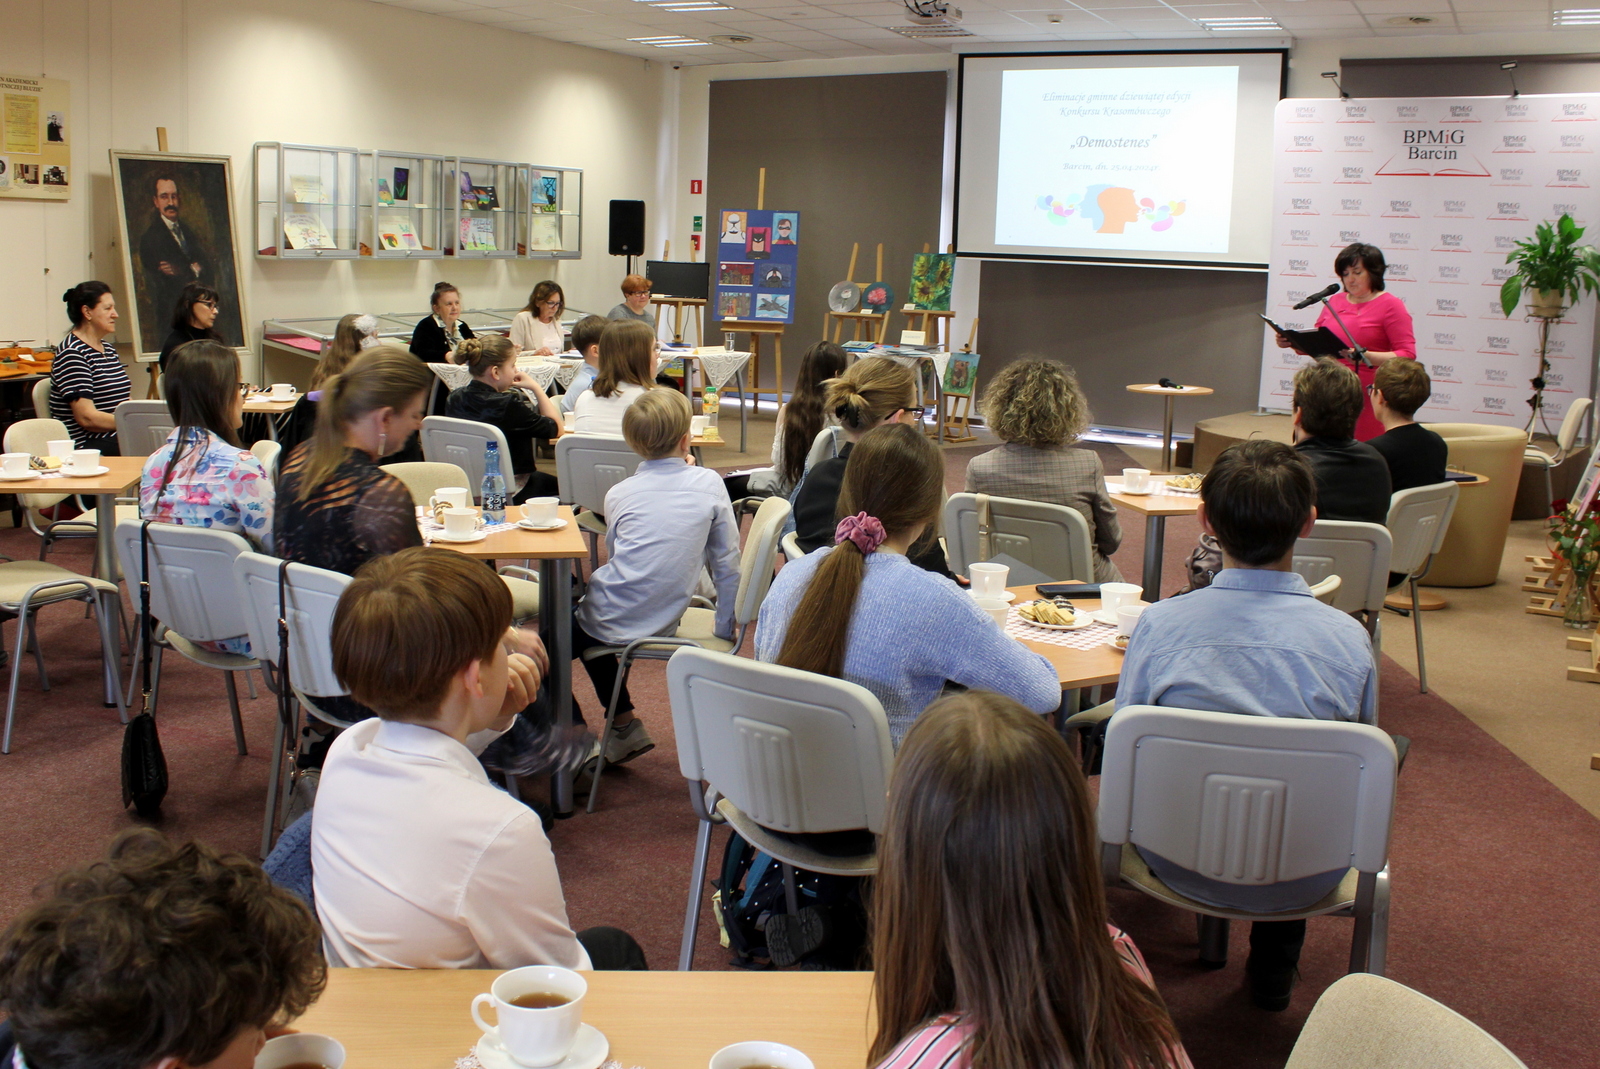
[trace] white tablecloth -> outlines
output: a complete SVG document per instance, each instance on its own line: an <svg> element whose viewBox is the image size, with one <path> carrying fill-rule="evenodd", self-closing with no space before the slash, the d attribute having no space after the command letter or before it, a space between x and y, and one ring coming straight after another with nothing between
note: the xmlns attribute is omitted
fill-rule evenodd
<svg viewBox="0 0 1600 1069"><path fill-rule="evenodd" d="M519 359L517 366L519 370L535 379L542 389L548 390L552 382L557 382L565 388L576 374L581 361L564 362L534 358L526 361ZM450 391L463 387L471 380L466 366L444 363L429 363L428 366Z"/></svg>

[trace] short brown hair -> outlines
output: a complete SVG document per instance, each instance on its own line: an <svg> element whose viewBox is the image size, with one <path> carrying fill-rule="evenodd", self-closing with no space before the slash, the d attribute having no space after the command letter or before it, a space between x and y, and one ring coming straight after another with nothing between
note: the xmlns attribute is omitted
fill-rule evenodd
<svg viewBox="0 0 1600 1069"><path fill-rule="evenodd" d="M1316 501L1315 481L1309 465L1295 449L1285 443L1256 439L1234 444L1221 453L1204 478L1200 490L1206 519L1225 553L1243 565L1259 567L1274 563L1291 551Z"/></svg>
<svg viewBox="0 0 1600 1069"><path fill-rule="evenodd" d="M582 355L586 355L589 347L598 344L606 326L611 321L604 317L596 315L589 315L579 320L573 325L570 336L572 347Z"/></svg>
<svg viewBox="0 0 1600 1069"><path fill-rule="evenodd" d="M657 459L675 455L680 441L691 430L691 409L687 398L674 389L651 389L631 403L624 412L622 423L623 436L633 450L646 459Z"/></svg>
<svg viewBox="0 0 1600 1069"><path fill-rule="evenodd" d="M981 408L986 424L1001 440L1041 448L1070 443L1080 437L1090 424L1090 413L1087 402L1072 370L1059 362L1039 359L1023 359L1004 366L992 379L983 393Z"/></svg>
<svg viewBox="0 0 1600 1069"><path fill-rule="evenodd" d="M474 378L480 378L490 370L518 357L518 350L507 336L494 333L487 333L463 340L456 351L456 362L467 366L469 374Z"/></svg>
<svg viewBox="0 0 1600 1069"><path fill-rule="evenodd" d="M376 710L380 718L401 721L426 719L437 713L453 677L472 662L490 658L512 620L513 605L507 585L480 562L451 551L426 547L411 547L370 561L359 570L339 600L333 621L332 648L335 673L356 700Z"/></svg>
<svg viewBox="0 0 1600 1069"><path fill-rule="evenodd" d="M624 295L631 295L642 292L649 292L652 288L652 282L643 276L636 274L629 274L622 280L621 290Z"/></svg>
<svg viewBox="0 0 1600 1069"><path fill-rule="evenodd" d="M223 853L196 841L174 845L152 828L125 831L113 843L106 858L68 870L50 883L48 897L21 912L0 937L0 1004L30 1065L55 1069L123 1069L150 1066L170 1056L192 1066L210 1063L247 1027L261 1028L299 1016L320 996L327 976L318 923L308 907L288 891L276 887L258 865L236 853Z"/></svg>
<svg viewBox="0 0 1600 1069"><path fill-rule="evenodd" d="M1364 405L1362 386L1356 374L1341 363L1325 357L1300 369L1295 375L1293 389L1293 406L1300 411L1300 425L1307 435L1344 439L1351 438Z"/></svg>
<svg viewBox="0 0 1600 1069"><path fill-rule="evenodd" d="M1335 275L1342 277L1346 270L1360 263L1368 273L1370 289L1375 292L1383 291L1385 287L1384 277L1386 270L1386 262L1382 252L1377 246L1361 243L1352 243L1341 250L1335 261Z"/></svg>
<svg viewBox="0 0 1600 1069"><path fill-rule="evenodd" d="M1374 386L1382 395L1387 406L1398 414L1410 419L1431 397L1431 379L1426 369L1417 359L1393 358L1381 364L1375 373Z"/></svg>
<svg viewBox="0 0 1600 1069"><path fill-rule="evenodd" d="M853 363L838 377L827 381L824 407L836 417L843 426L851 430L864 431L875 427L895 411L909 408L915 401L915 380L907 369L887 357L867 357Z"/></svg>
<svg viewBox="0 0 1600 1069"><path fill-rule="evenodd" d="M649 390L654 384L655 333L649 326L637 319L610 320L601 334L598 372L592 388L596 397L605 398L617 393L620 386L630 382Z"/></svg>

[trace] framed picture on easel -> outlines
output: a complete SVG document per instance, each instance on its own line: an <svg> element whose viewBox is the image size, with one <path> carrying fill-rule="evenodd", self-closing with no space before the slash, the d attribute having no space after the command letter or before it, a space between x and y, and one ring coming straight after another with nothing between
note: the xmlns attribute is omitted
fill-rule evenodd
<svg viewBox="0 0 1600 1069"><path fill-rule="evenodd" d="M1592 448L1583 474L1578 483L1570 503L1576 506L1576 515L1581 516L1594 507L1597 492L1600 488L1600 442Z"/></svg>

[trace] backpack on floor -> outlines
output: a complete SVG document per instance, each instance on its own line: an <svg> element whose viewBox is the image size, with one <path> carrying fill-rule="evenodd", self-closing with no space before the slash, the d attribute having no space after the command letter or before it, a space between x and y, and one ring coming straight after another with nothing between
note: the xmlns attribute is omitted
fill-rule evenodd
<svg viewBox="0 0 1600 1069"><path fill-rule="evenodd" d="M866 917L863 895L866 879L795 870L797 896L801 907L799 917L788 917L781 863L757 850L735 832L730 832L719 879L714 882L713 908L722 934L721 943L735 953L734 965L745 968L797 965L811 969L851 970L869 968ZM789 938L769 940L769 930L785 929ZM797 956L785 952L796 945L805 951Z"/></svg>

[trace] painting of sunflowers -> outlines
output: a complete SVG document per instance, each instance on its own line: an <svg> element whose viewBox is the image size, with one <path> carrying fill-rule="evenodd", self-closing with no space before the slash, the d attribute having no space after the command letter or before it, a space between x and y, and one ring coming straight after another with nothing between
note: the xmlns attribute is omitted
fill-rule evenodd
<svg viewBox="0 0 1600 1069"><path fill-rule="evenodd" d="M947 253L925 253L914 255L910 292L912 301L916 310L937 311L949 311L955 255Z"/></svg>

